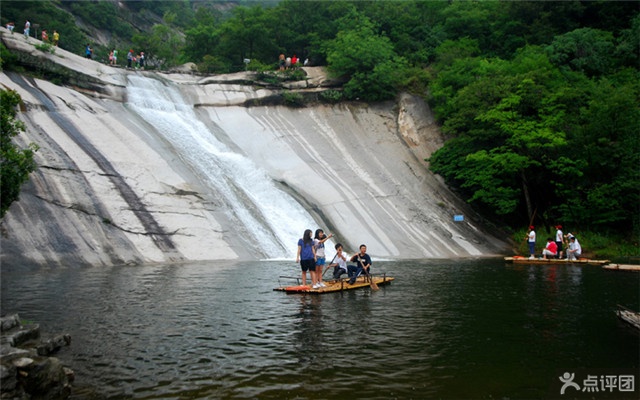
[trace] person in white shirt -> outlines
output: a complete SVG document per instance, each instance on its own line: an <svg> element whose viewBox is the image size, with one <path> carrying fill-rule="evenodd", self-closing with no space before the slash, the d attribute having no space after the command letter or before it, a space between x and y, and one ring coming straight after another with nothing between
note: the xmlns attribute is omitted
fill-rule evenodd
<svg viewBox="0 0 640 400"><path fill-rule="evenodd" d="M334 246L337 252L333 262L328 267L334 267L333 278L339 280L341 275L347 273L347 263L348 255L343 251L343 247L341 243L338 243Z"/></svg>
<svg viewBox="0 0 640 400"><path fill-rule="evenodd" d="M529 233L525 238L527 240L529 248L530 255L530 259L534 259L535 257L535 249L536 235L533 224L529 228L530 232Z"/></svg>
<svg viewBox="0 0 640 400"><path fill-rule="evenodd" d="M314 244L316 256L316 266L315 270L316 276L316 285L312 288L316 289L327 286L322 282L322 278L326 260L325 257L325 248L324 243L334 235L330 234L325 236L323 229L317 229L315 233L314 240Z"/></svg>
<svg viewBox="0 0 640 400"><path fill-rule="evenodd" d="M564 237L563 236L562 225L557 225L556 228L557 229L556 233L555 240L557 247L557 254L556 258L562 258Z"/></svg>
<svg viewBox="0 0 640 400"><path fill-rule="evenodd" d="M575 236L571 236L569 239L570 243L569 242L569 247L567 251L567 256L568 260L576 260L581 256L582 250L580 245L578 241Z"/></svg>

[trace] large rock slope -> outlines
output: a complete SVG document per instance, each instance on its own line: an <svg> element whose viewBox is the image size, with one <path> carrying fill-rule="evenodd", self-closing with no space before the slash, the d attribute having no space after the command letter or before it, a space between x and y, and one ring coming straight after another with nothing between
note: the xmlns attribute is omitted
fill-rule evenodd
<svg viewBox="0 0 640 400"><path fill-rule="evenodd" d="M27 123L27 132L18 138L22 145L33 141L41 147L36 156L39 167L1 223L3 263L103 265L201 260L263 259L265 255L256 244L261 238L248 238L234 223L225 204L166 141L126 105L127 75L143 73L112 68L58 49L53 55L34 49L35 40L1 31L3 43L22 57L24 64L52 66L68 75L66 87L6 72L0 75L0 85L19 91L25 105L20 117ZM313 215L317 225L329 229L352 251L360 243L366 243L373 256L391 258L421 258L478 256L498 253L505 244L485 234L473 213L428 171L424 159L443 143L426 104L419 99L405 94L397 102L372 105L353 103L296 108L280 106L246 107L246 101L279 94L279 89L262 89L233 83L251 78L247 76L205 78L176 74L161 75L144 72L147 76L172 82L193 102L199 119L234 150L250 158ZM313 92L323 79L317 70L308 70L312 78L298 90ZM453 222L454 214L465 214L465 222ZM289 255L293 257L296 243L292 243Z"/></svg>

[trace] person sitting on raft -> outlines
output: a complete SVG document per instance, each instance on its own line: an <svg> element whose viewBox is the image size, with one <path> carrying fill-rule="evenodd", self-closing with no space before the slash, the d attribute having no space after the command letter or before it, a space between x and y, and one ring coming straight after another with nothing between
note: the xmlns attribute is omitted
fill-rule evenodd
<svg viewBox="0 0 640 400"><path fill-rule="evenodd" d="M567 251L567 256L568 260L578 260L581 255L582 249L578 241L575 236L570 236L569 240L570 242L569 247Z"/></svg>
<svg viewBox="0 0 640 400"><path fill-rule="evenodd" d="M332 262L328 267L334 267L333 276L334 280L339 280L341 275L348 272L347 261L348 255L343 251L343 247L341 243L337 243L335 246L337 253L333 260L336 262Z"/></svg>
<svg viewBox="0 0 640 400"><path fill-rule="evenodd" d="M367 246L363 244L359 246L360 252L351 257L350 262L357 262L357 266L349 265L348 268L348 274L351 279L349 280L349 284L354 284L359 275L366 271L367 274L369 274L371 265L372 264L371 259L368 254L366 254Z"/></svg>
<svg viewBox="0 0 640 400"><path fill-rule="evenodd" d="M551 258L555 258L557 254L557 249L558 249L557 245L553 239L551 238L547 238L547 244L545 248L542 253L543 255L543 259L547 259L547 256Z"/></svg>

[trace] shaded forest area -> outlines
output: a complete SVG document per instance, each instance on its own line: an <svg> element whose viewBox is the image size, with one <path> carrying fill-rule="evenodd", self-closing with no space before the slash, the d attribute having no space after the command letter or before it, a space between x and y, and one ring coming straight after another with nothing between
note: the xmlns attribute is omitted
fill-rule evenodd
<svg viewBox="0 0 640 400"><path fill-rule="evenodd" d="M560 223L574 231L589 230L636 240L640 239L640 5L637 1L487 2L455 1L270 1L261 2L147 1L3 1L2 25L14 20L19 33L26 18L61 32L60 46L80 54L88 42L93 43L98 59L105 60L109 50L117 47L123 56L130 47L144 51L151 67L165 69L187 62L195 62L202 73L225 73L241 70L276 71L279 53L309 60L312 65L325 65L332 74L346 78L340 98L347 100L376 101L391 99L404 90L424 97L432 107L449 141L430 158L431 168L486 217L515 229L533 224L546 227Z"/></svg>

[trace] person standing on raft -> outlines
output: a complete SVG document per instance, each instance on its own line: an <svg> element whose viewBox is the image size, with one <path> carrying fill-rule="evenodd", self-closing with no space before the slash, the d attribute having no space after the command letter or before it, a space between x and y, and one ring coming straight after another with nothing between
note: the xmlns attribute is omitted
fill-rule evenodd
<svg viewBox="0 0 640 400"><path fill-rule="evenodd" d="M322 276L326 261L325 254L325 247L324 243L334 235L331 234L325 235L323 229L317 229L315 233L314 241L314 245L316 257L316 285L313 286L314 289L323 287L327 287L322 281Z"/></svg>
<svg viewBox="0 0 640 400"><path fill-rule="evenodd" d="M317 283L317 278L315 273L316 253L312 236L312 231L308 229L304 231L303 238L299 239L297 251L296 263L300 262L301 270L302 285L306 287L306 274L309 270L314 287Z"/></svg>

